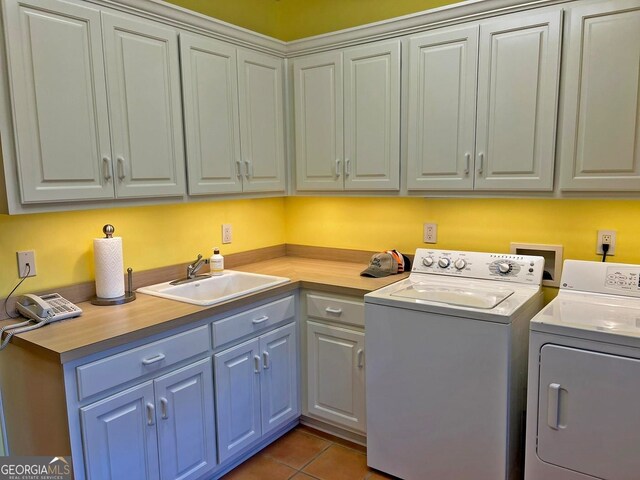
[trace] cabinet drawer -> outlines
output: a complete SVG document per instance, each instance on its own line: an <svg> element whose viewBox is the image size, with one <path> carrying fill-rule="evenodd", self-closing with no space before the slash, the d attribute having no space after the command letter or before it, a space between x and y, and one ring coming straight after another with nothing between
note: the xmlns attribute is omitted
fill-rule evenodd
<svg viewBox="0 0 640 480"><path fill-rule="evenodd" d="M307 316L315 318L364 327L364 303L360 302L322 296L314 294L307 294Z"/></svg>
<svg viewBox="0 0 640 480"><path fill-rule="evenodd" d="M294 296L290 296L285 298L229 317L213 323L213 342L214 348L244 337L253 333L259 333L272 326L295 316Z"/></svg>
<svg viewBox="0 0 640 480"><path fill-rule="evenodd" d="M83 365L76 368L79 399L81 400L95 394L109 389L170 365L207 351L210 347L208 331L208 326L206 325L167 338Z"/></svg>

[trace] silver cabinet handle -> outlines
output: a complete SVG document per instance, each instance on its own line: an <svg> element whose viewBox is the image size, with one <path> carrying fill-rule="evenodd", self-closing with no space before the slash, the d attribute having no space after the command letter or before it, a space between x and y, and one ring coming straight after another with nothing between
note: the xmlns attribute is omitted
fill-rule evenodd
<svg viewBox="0 0 640 480"><path fill-rule="evenodd" d="M341 159L337 158L335 162L336 177L340 177L341 175L341 169L340 167L341 163Z"/></svg>
<svg viewBox="0 0 640 480"><path fill-rule="evenodd" d="M327 307L326 306L325 311L326 313L334 315L340 315L342 314L342 310L341 308Z"/></svg>
<svg viewBox="0 0 640 480"><path fill-rule="evenodd" d="M346 159L345 160L345 175L348 176L351 174L351 162L349 158L348 158Z"/></svg>
<svg viewBox="0 0 640 480"><path fill-rule="evenodd" d="M478 174L482 175L483 173L484 154L485 153L479 153L479 159Z"/></svg>
<svg viewBox="0 0 640 480"><path fill-rule="evenodd" d="M263 323L269 320L269 318L267 315L263 315L263 316L253 319L252 322L255 325Z"/></svg>
<svg viewBox="0 0 640 480"><path fill-rule="evenodd" d="M264 369L268 369L270 366L270 360L269 353L266 351L264 351L263 354L263 367Z"/></svg>
<svg viewBox="0 0 640 480"><path fill-rule="evenodd" d="M548 403L547 422L550 428L557 430L559 425L559 409L560 395L561 385L556 383L551 383L548 387Z"/></svg>
<svg viewBox="0 0 640 480"><path fill-rule="evenodd" d="M165 355L161 353L160 353L156 355L155 356L142 359L142 364L146 366L159 362L165 359Z"/></svg>
<svg viewBox="0 0 640 480"><path fill-rule="evenodd" d="M357 352L357 364L358 368L363 368L364 364L364 351L363 349L359 349Z"/></svg>
<svg viewBox="0 0 640 480"><path fill-rule="evenodd" d="M146 404L147 416L147 424L151 426L155 424L155 408L153 404L149 402Z"/></svg>
<svg viewBox="0 0 640 480"><path fill-rule="evenodd" d="M241 163L243 163L239 160L236 160L236 164L237 174L238 177L242 177L242 172Z"/></svg>
<svg viewBox="0 0 640 480"><path fill-rule="evenodd" d="M470 168L470 153L465 153L465 159L466 165L464 170L464 174L467 175L469 174Z"/></svg>
<svg viewBox="0 0 640 480"><path fill-rule="evenodd" d="M118 177L120 180L124 180L126 178L125 169L125 164L124 166L125 161L123 157L117 157Z"/></svg>
<svg viewBox="0 0 640 480"><path fill-rule="evenodd" d="M245 175L248 179L251 175L252 177L252 166L250 161L246 160L243 162L245 163L246 173Z"/></svg>
<svg viewBox="0 0 640 480"><path fill-rule="evenodd" d="M259 374L260 372L260 357L257 355L255 355L254 358L254 373Z"/></svg>
<svg viewBox="0 0 640 480"><path fill-rule="evenodd" d="M112 178L111 173L112 168L111 167L111 160L109 157L105 156L104 158L103 156L103 175L105 180L108 181Z"/></svg>
<svg viewBox="0 0 640 480"><path fill-rule="evenodd" d="M161 418L164 419L168 419L168 401L165 397L161 397L160 399L161 411Z"/></svg>

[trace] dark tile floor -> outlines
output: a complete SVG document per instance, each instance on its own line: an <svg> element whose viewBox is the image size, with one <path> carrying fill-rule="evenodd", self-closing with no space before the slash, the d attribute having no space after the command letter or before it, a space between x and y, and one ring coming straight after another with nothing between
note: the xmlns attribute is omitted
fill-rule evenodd
<svg viewBox="0 0 640 480"><path fill-rule="evenodd" d="M366 448L304 426L299 426L225 475L222 480L363 480L391 479L392 477L371 469L366 464Z"/></svg>

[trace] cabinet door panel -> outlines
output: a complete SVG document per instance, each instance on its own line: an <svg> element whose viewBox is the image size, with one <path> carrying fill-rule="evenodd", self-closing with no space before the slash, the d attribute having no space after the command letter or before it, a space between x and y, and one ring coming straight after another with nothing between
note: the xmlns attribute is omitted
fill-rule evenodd
<svg viewBox="0 0 640 480"><path fill-rule="evenodd" d="M158 447L156 434L153 385L151 381L143 384L85 407L80 410L87 479L103 480L107 479L120 480L126 478L159 479L158 462Z"/></svg>
<svg viewBox="0 0 640 480"><path fill-rule="evenodd" d="M552 190L555 143L557 101L559 74L561 11L552 11L535 15L516 15L481 25L479 58L475 189L491 190Z"/></svg>
<svg viewBox="0 0 640 480"><path fill-rule="evenodd" d="M236 453L260 438L261 434L260 409L260 384L261 360L259 354L259 340L256 338L215 355L215 376L217 415L217 422L219 461L223 462Z"/></svg>
<svg viewBox="0 0 640 480"><path fill-rule="evenodd" d="M564 190L616 190L637 191L640 187L640 68L640 7L636 1L608 1L586 6L571 8L567 56L567 73L564 89L560 154L562 170L560 187Z"/></svg>
<svg viewBox="0 0 640 480"><path fill-rule="evenodd" d="M49 201L112 198L114 194L109 161L111 153L103 60L100 15L98 10L73 4L43 0L21 2L10 2L6 5L9 70L13 96L19 173L22 199L24 203Z"/></svg>
<svg viewBox="0 0 640 480"><path fill-rule="evenodd" d="M400 124L400 41L395 41L350 49L344 53L344 108L345 190L399 190Z"/></svg>
<svg viewBox="0 0 640 480"><path fill-rule="evenodd" d="M184 194L184 161L177 34L174 30L151 23L119 15L104 13L103 17L105 54L107 67L113 148L116 174L116 192L118 197L136 197L178 195Z"/></svg>
<svg viewBox="0 0 640 480"><path fill-rule="evenodd" d="M155 380L156 407L158 423L158 437L162 478L169 479L196 479L216 465L216 452L214 420L213 377L211 359L208 358L168 374Z"/></svg>
<svg viewBox="0 0 640 480"><path fill-rule="evenodd" d="M307 370L308 408L310 414L359 431L364 432L366 427L365 410L364 333L346 329L307 322L308 372Z"/></svg>
<svg viewBox="0 0 640 480"><path fill-rule="evenodd" d="M242 191L242 181L240 171L240 135L238 115L237 74L236 48L206 37L181 33L180 38L186 148L188 171L188 186L190 195Z"/></svg>
<svg viewBox="0 0 640 480"><path fill-rule="evenodd" d="M284 327L279 328L260 337L260 348L263 364L263 371L261 381L261 394L262 434L265 435L299 416L298 397L298 361L297 340L295 322Z"/></svg>
<svg viewBox="0 0 640 480"><path fill-rule="evenodd" d="M296 174L298 190L343 190L343 98L342 53L331 52L294 60L293 66L294 86L296 153Z"/></svg>
<svg viewBox="0 0 640 480"><path fill-rule="evenodd" d="M478 38L478 26L470 26L421 35L411 38L409 42L409 81L408 166L407 185L410 190L428 189L433 190L464 190L473 188L473 160L475 133Z"/></svg>
<svg viewBox="0 0 640 480"><path fill-rule="evenodd" d="M283 82L283 61L278 58L254 52L238 50L238 75L242 159L245 167L243 183L243 191L248 192L262 192L285 191L284 123Z"/></svg>

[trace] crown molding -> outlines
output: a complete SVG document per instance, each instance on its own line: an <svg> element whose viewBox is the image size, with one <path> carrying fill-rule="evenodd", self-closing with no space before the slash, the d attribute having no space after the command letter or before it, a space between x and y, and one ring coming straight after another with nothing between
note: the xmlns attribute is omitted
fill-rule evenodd
<svg viewBox="0 0 640 480"><path fill-rule="evenodd" d="M478 20L492 16L537 8L566 2L570 0L469 0L462 2L390 19L293 41L286 43L286 54L288 58L339 48L398 37L445 26L471 21Z"/></svg>

